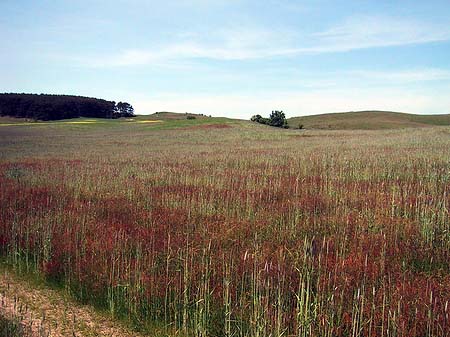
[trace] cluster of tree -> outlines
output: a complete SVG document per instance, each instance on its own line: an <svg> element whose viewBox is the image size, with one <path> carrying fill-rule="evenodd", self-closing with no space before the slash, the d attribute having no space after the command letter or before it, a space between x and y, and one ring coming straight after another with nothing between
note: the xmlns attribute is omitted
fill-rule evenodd
<svg viewBox="0 0 450 337"><path fill-rule="evenodd" d="M272 126L275 127L285 128L289 128L287 121L287 120L283 111L279 111L275 110L271 114L269 118L265 118L258 114L253 116L252 115L251 121Z"/></svg>
<svg viewBox="0 0 450 337"><path fill-rule="evenodd" d="M0 95L0 116L5 116L25 118L29 118L39 120L53 120L82 117L99 118L111 118L130 117L134 116L134 109L129 103L123 102L116 103L113 101L109 101L101 99L78 96L61 95L29 94L4 93Z"/></svg>
<svg viewBox="0 0 450 337"><path fill-rule="evenodd" d="M134 115L134 109L131 104L130 104L126 102L120 102L115 105L115 107L113 117L113 118L128 117L133 117Z"/></svg>

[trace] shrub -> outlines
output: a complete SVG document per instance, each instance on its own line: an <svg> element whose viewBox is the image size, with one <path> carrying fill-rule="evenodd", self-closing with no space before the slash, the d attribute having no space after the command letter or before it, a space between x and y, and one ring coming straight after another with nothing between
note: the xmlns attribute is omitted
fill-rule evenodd
<svg viewBox="0 0 450 337"><path fill-rule="evenodd" d="M262 116L258 114L256 115L255 115L251 117L251 121L256 122L262 124L267 124L267 119L262 117Z"/></svg>
<svg viewBox="0 0 450 337"><path fill-rule="evenodd" d="M251 121L256 122L261 124L265 124L276 127L285 128L289 128L284 112L275 110L271 114L269 118L264 118L260 115L258 114L251 117Z"/></svg>

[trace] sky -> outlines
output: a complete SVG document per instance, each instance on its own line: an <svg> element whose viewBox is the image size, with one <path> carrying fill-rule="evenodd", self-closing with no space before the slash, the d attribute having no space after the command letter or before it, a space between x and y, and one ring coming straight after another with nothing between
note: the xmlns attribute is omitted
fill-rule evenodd
<svg viewBox="0 0 450 337"><path fill-rule="evenodd" d="M425 114L450 113L450 1L360 0L165 0L0 0L0 92L48 93L80 95L132 103L137 114L149 114L158 111L188 112L247 119L256 114L269 115L272 110L283 110L288 117L341 111L386 110Z"/></svg>

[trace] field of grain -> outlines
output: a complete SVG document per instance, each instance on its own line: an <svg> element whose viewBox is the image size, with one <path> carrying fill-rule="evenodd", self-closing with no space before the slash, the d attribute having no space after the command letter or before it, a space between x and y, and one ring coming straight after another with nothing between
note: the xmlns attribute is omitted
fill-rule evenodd
<svg viewBox="0 0 450 337"><path fill-rule="evenodd" d="M3 263L19 273L43 275L53 286L63 288L78 300L108 311L113 316L150 335L208 336L450 336L450 128L444 127L379 131L304 131L282 130L240 121L206 118L190 121L165 120L157 123L135 123L124 121L82 124L13 125L0 127L0 247Z"/></svg>

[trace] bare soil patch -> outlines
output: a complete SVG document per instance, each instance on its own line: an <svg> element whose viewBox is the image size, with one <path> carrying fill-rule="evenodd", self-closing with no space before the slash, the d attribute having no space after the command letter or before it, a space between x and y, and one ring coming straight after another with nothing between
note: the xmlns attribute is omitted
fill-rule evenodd
<svg viewBox="0 0 450 337"><path fill-rule="evenodd" d="M27 281L19 277L8 271L3 270L0 276L0 313L6 318L19 320L29 333L34 337L49 336L53 337L78 336L98 336L137 337L141 335L124 327L107 315L99 313L89 306L85 305L81 305L63 295L60 291L47 288L36 288Z"/></svg>

